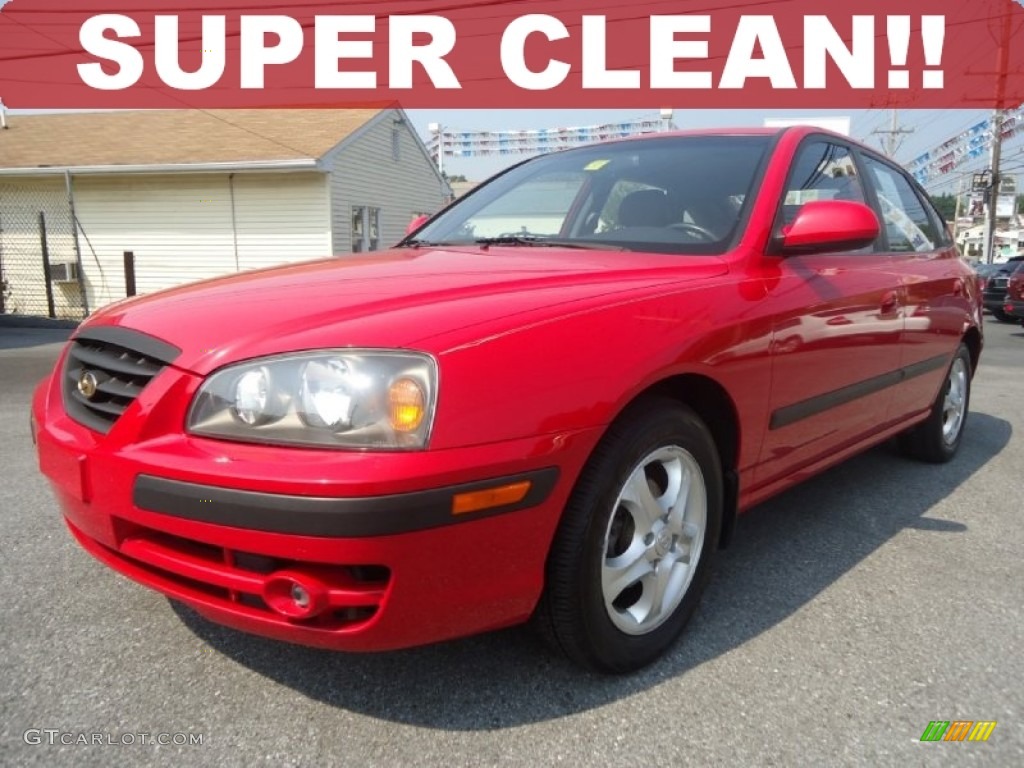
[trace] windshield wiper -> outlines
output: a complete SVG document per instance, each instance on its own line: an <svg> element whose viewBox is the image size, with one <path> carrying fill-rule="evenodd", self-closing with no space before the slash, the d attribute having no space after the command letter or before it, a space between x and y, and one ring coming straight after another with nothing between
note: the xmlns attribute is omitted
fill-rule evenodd
<svg viewBox="0 0 1024 768"><path fill-rule="evenodd" d="M534 235L527 233L521 233L488 237L484 237L463 241L437 241L415 238L405 240L397 247L411 247L415 248L430 247L463 246L476 245L485 248L493 246L563 247L567 248L597 250L625 251L630 250L622 246L598 241L586 241L559 239L551 237Z"/></svg>
<svg viewBox="0 0 1024 768"><path fill-rule="evenodd" d="M526 233L520 234L510 234L492 237L475 238L475 244L486 247L494 245L523 245L533 247L557 247L598 250L610 250L623 251L628 249L621 246L597 241L585 241L561 239L550 237L533 235Z"/></svg>

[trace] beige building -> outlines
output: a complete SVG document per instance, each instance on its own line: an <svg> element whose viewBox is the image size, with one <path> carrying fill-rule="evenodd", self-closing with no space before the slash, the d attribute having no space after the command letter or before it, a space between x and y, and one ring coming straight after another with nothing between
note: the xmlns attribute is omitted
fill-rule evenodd
<svg viewBox="0 0 1024 768"><path fill-rule="evenodd" d="M0 313L47 314L41 242L47 242L52 298L57 316L81 316L83 292L89 311L126 296L123 252L134 252L138 293L145 293L200 279L267 266L389 247L400 239L414 214L437 211L451 193L401 109L375 110L256 110L115 112L8 116L8 129L0 131L0 275L4 282Z"/></svg>

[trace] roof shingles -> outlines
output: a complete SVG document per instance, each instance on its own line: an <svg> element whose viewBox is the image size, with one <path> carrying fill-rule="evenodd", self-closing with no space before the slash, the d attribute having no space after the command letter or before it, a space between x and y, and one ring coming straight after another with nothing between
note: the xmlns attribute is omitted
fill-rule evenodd
<svg viewBox="0 0 1024 768"><path fill-rule="evenodd" d="M271 109L261 110L167 110L25 115L8 115L8 130L0 130L0 169L21 169L111 166L157 166L217 163L236 164L311 159L318 159L381 112L376 109Z"/></svg>

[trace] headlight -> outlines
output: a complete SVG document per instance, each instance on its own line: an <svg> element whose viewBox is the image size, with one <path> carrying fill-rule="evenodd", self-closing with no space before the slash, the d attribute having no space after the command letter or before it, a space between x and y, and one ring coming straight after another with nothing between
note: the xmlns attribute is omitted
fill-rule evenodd
<svg viewBox="0 0 1024 768"><path fill-rule="evenodd" d="M190 408L187 425L191 433L240 441L383 450L424 448L429 437L436 399L437 371L434 359L422 353L363 350L326 350L265 358L231 366L214 373L203 383Z"/></svg>
<svg viewBox="0 0 1024 768"><path fill-rule="evenodd" d="M267 371L261 368L247 371L240 376L235 386L235 394L233 412L241 421L250 426L255 426L266 420L269 413L267 408L269 392L269 381Z"/></svg>

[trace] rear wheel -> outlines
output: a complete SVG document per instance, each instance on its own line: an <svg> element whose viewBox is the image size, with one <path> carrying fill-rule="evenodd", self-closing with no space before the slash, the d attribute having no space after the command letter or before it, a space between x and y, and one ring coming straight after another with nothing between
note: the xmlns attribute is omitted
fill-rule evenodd
<svg viewBox="0 0 1024 768"><path fill-rule="evenodd" d="M549 557L546 588L535 619L549 641L579 664L602 671L625 672L637 669L658 658L678 637L695 608L708 578L721 527L722 473L714 441L707 427L692 410L672 400L658 399L631 410L611 427L585 468L567 506Z"/></svg>
<svg viewBox="0 0 1024 768"><path fill-rule="evenodd" d="M993 309L992 312L993 316L1000 322L1012 322L1013 318L1007 314L1004 310L1000 309Z"/></svg>
<svg viewBox="0 0 1024 768"><path fill-rule="evenodd" d="M970 391L972 375L970 354L966 345L961 344L948 369L946 379L938 394L928 418L901 436L900 444L905 453L915 458L935 463L943 463L953 458L960 444L969 409Z"/></svg>

